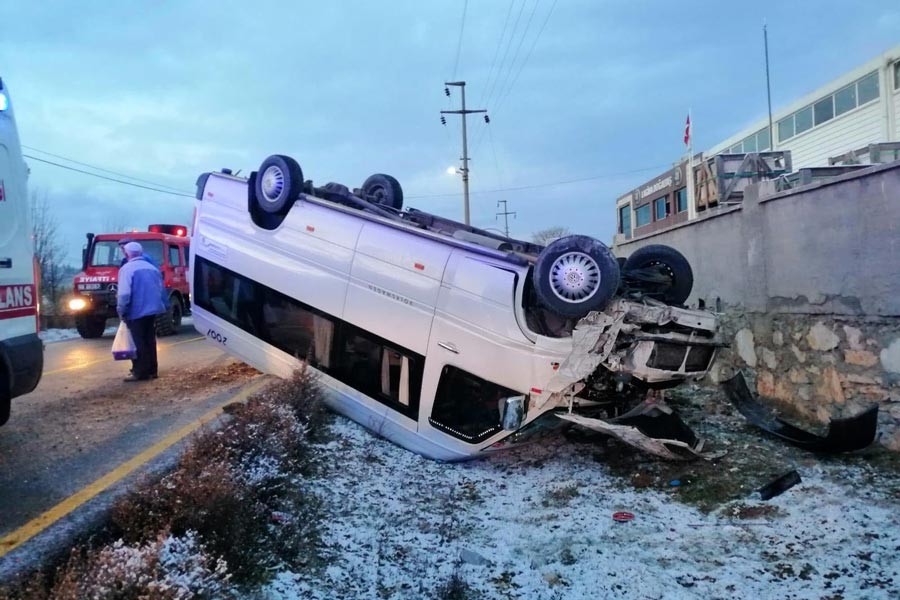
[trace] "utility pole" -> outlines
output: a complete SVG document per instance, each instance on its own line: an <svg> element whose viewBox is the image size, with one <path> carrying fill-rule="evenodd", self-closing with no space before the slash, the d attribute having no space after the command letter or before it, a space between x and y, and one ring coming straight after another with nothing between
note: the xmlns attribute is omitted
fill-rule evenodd
<svg viewBox="0 0 900 600"><path fill-rule="evenodd" d="M772 114L771 99L770 77L769 72L769 60L767 34L767 27L764 20L763 30L766 74L768 108L769 130L769 150L774 152L774 134Z"/></svg>
<svg viewBox="0 0 900 600"><path fill-rule="evenodd" d="M453 86L461 88L462 102L461 110L445 110L439 111L443 114L460 114L462 117L462 130L463 152L462 160L463 164L461 170L464 189L464 221L466 225L470 225L469 192L469 175L467 143L467 115L473 113L486 113L486 109L470 110L466 110L465 95L465 81L458 81L456 82L445 82L445 86ZM448 94L450 90L445 90Z"/></svg>
<svg viewBox="0 0 900 600"><path fill-rule="evenodd" d="M495 221L498 216L504 216L504 227L505 235L508 239L509 235L508 220L508 215L513 215L514 219L516 216L516 211L511 211L513 212L508 211L507 200L499 200L497 204L497 208L500 208L501 203L503 206L503 212L497 212L495 216Z"/></svg>

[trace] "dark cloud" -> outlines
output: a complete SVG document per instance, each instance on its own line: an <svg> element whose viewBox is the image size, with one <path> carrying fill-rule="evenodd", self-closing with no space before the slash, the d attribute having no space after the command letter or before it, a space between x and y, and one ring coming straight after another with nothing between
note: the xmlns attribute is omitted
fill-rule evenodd
<svg viewBox="0 0 900 600"><path fill-rule="evenodd" d="M443 82L453 74L463 2L456 0L357 2L14 2L0 3L0 74L12 89L23 143L191 192L198 173L225 166L249 171L271 152L295 155L308 178L358 185L372 172L394 173L410 196L460 193L460 179L445 172L461 155L458 117L441 126L438 111L458 104L443 95ZM614 198L655 174L631 170L672 164L682 152L681 133L687 108L693 108L697 149L710 146L761 116L766 108L761 33L763 14L739 4L694 2L601 2L593 0L514 0L508 32L522 7L518 36L536 7L526 40L498 45L510 1L470 1L456 76L468 81L469 106L491 110L492 125L471 119L473 214L478 225L495 227L496 200L506 198L519 217L510 225L519 237L553 224L609 240L614 229ZM860 3L848 11L845 3L805 0L769 15L774 105L783 105L897 43L895 0ZM190 200L117 185L32 163L31 186L47 191L58 210L73 261L78 256L83 232L102 227L110 214L125 215L134 226L190 218ZM461 197L411 198L409 205L461 217ZM536 185L606 174L595 181L497 194L479 191ZM555 9L526 65L523 60L551 5Z"/></svg>

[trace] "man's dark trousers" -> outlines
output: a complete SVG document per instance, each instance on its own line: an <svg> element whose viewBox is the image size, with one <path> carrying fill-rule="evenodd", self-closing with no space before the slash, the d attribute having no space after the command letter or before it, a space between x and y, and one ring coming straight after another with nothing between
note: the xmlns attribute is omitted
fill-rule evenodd
<svg viewBox="0 0 900 600"><path fill-rule="evenodd" d="M137 379L146 379L157 375L158 370L155 325L156 315L151 315L132 320L126 320L126 324L132 335L136 348L137 356L133 361L133 376Z"/></svg>

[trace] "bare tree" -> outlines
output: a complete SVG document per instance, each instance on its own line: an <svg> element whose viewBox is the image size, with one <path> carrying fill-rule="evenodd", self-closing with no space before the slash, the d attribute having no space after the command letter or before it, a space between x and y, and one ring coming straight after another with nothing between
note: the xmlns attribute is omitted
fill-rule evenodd
<svg viewBox="0 0 900 600"><path fill-rule="evenodd" d="M59 239L59 223L50 206L47 193L34 189L31 193L30 208L35 250L41 273L41 279L42 293L48 301L51 309L55 309L62 291L64 276L63 254Z"/></svg>
<svg viewBox="0 0 900 600"><path fill-rule="evenodd" d="M559 238L569 235L570 233L568 228L560 226L554 226L533 233L532 238L535 243L542 245L546 245Z"/></svg>

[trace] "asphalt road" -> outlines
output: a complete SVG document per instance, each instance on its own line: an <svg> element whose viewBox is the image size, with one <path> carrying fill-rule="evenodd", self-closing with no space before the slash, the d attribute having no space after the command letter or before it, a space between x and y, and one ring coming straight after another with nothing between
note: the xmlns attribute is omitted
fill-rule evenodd
<svg viewBox="0 0 900 600"><path fill-rule="evenodd" d="M45 344L44 374L38 388L30 394L14 399L10 421L0 429L0 538L13 531L181 427L202 415L221 401L222 394L239 387L255 376L255 372L232 359L202 337L190 325L184 325L178 335L158 339L160 379L128 384L122 381L130 367L130 361L114 362L110 354L112 336L94 340L73 340Z"/></svg>

